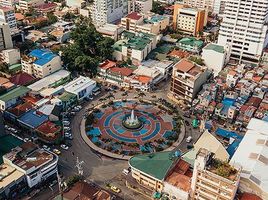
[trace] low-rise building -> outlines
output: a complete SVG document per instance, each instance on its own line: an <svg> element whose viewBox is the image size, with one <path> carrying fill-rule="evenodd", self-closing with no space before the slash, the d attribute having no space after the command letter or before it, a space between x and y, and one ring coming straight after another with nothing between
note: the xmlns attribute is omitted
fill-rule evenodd
<svg viewBox="0 0 268 200"><path fill-rule="evenodd" d="M35 6L39 6L45 3L44 0L19 0L19 7L22 12L27 12L32 8L37 7Z"/></svg>
<svg viewBox="0 0 268 200"><path fill-rule="evenodd" d="M226 199L231 200L235 198L239 183L240 179L240 174L241 168L236 168L223 161L219 160L213 158L213 154L206 149L202 147L198 152L195 161L192 179L191 186L191 198L196 200L205 199Z"/></svg>
<svg viewBox="0 0 268 200"><path fill-rule="evenodd" d="M242 166L241 178L239 187L240 191L252 193L257 195L263 199L268 199L268 186L267 179L268 174L266 172L268 168L268 158L266 153L268 149L267 145L268 137L268 122L261 120L253 118L249 123L247 127L247 131L245 135L235 153L230 162L232 164L236 164Z"/></svg>
<svg viewBox="0 0 268 200"><path fill-rule="evenodd" d="M115 40L116 42L119 39L120 35L124 30L124 28L120 26L112 24L106 24L97 28L97 31L103 35L101 36L108 37L109 37Z"/></svg>
<svg viewBox="0 0 268 200"><path fill-rule="evenodd" d="M4 62L9 65L12 65L20 63L21 58L19 49L6 49L8 50L3 50L1 53L1 54L3 61Z"/></svg>
<svg viewBox="0 0 268 200"><path fill-rule="evenodd" d="M65 83L69 81L70 79L70 72L65 70L60 70L56 72L28 86L29 89L34 92L41 92L41 90L48 88L56 87Z"/></svg>
<svg viewBox="0 0 268 200"><path fill-rule="evenodd" d="M169 17L167 16L159 15L152 13L145 14L141 14L137 12L132 12L125 17L121 19L121 26L126 30L134 32L142 32L154 34L158 35L159 34L169 26Z"/></svg>
<svg viewBox="0 0 268 200"><path fill-rule="evenodd" d="M173 21L173 26L174 30L177 30L183 32L183 33L195 36L199 34L199 33L203 31L203 29L207 22L207 12L203 9L196 8L192 8L188 6L180 4L175 4L174 8Z"/></svg>
<svg viewBox="0 0 268 200"><path fill-rule="evenodd" d="M156 40L156 36L151 34L139 32L134 33L130 32L124 31L121 36L121 40L117 41L113 46L114 50L113 55L116 60L121 61L123 60L126 61L130 59L134 65L140 65L140 64L152 50L156 48L157 41Z"/></svg>
<svg viewBox="0 0 268 200"><path fill-rule="evenodd" d="M20 86L0 96L0 110L5 110L10 107L18 103L22 97L26 95L30 90L28 88L23 86Z"/></svg>
<svg viewBox="0 0 268 200"><path fill-rule="evenodd" d="M29 142L27 142L13 149L8 153L3 156L4 163L9 165L17 170L21 172L25 175L28 187L32 188L37 185L41 183L50 177L57 174L57 165L58 159L57 155L47 151L38 148L36 144Z"/></svg>
<svg viewBox="0 0 268 200"><path fill-rule="evenodd" d="M84 0L67 0L66 3L66 5L72 8L74 7L77 8L84 8L86 5L86 1Z"/></svg>
<svg viewBox="0 0 268 200"><path fill-rule="evenodd" d="M195 53L200 53L202 49L203 45L203 41L202 40L198 40L193 37L187 37L183 38L176 43L176 46L180 47L179 48L184 50L187 51Z"/></svg>
<svg viewBox="0 0 268 200"><path fill-rule="evenodd" d="M23 56L21 61L22 65L22 71L23 71L36 77L37 78L43 78L61 69L61 60L60 56L57 55L46 49L36 49L32 51L26 56L26 55Z"/></svg>
<svg viewBox="0 0 268 200"><path fill-rule="evenodd" d="M64 87L65 91L76 95L78 101L82 100L91 95L92 95L92 91L96 86L96 81L93 80L87 77L81 76L77 78L70 82L66 85Z"/></svg>
<svg viewBox="0 0 268 200"><path fill-rule="evenodd" d="M202 53L202 58L204 61L204 62L209 69L213 70L214 76L217 76L219 73L223 68L229 61L230 55L230 50L229 46L226 46L226 47L216 44L211 43L209 44L203 48ZM214 59L211 59L212 58Z"/></svg>
<svg viewBox="0 0 268 200"><path fill-rule="evenodd" d="M188 60L184 59L181 60L175 64L173 68L171 84L170 91L168 95L168 97L177 102L179 102L179 100L184 100L189 103L191 103L201 88L202 85L207 81L209 74L207 67L200 66Z"/></svg>

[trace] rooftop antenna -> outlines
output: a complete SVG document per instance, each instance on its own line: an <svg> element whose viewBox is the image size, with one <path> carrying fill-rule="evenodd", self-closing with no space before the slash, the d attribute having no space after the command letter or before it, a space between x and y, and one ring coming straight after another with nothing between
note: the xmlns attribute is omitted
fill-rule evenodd
<svg viewBox="0 0 268 200"><path fill-rule="evenodd" d="M79 159L77 156L76 166L75 166L78 170L78 175L82 176L83 174L83 170L82 163L83 165L84 161L79 161Z"/></svg>

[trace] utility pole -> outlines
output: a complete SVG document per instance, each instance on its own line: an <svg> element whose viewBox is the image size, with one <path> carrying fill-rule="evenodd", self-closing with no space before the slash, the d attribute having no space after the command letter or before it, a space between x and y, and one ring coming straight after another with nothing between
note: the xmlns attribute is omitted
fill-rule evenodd
<svg viewBox="0 0 268 200"><path fill-rule="evenodd" d="M78 175L83 176L83 170L82 163L83 165L84 161L79 161L79 159L77 156L76 166L75 166L78 170Z"/></svg>

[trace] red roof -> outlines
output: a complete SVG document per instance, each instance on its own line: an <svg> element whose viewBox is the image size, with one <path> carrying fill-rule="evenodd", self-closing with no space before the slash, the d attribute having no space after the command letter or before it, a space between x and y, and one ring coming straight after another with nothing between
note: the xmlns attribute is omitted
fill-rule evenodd
<svg viewBox="0 0 268 200"><path fill-rule="evenodd" d="M40 125L37 129L37 131L41 132L41 133L46 135L47 137L50 134L54 134L58 133L61 129L61 127L56 125L53 123L49 121L46 122Z"/></svg>
<svg viewBox="0 0 268 200"><path fill-rule="evenodd" d="M133 12L129 14L128 14L126 18L129 18L135 20L139 20L142 16L137 12Z"/></svg>
<svg viewBox="0 0 268 200"><path fill-rule="evenodd" d="M111 60L107 60L103 62L99 67L102 69L107 70L108 69L116 66L116 62L110 61Z"/></svg>
<svg viewBox="0 0 268 200"><path fill-rule="evenodd" d="M261 200L263 199L254 194L247 193L243 193L243 194L240 199L241 200Z"/></svg>
<svg viewBox="0 0 268 200"><path fill-rule="evenodd" d="M15 9L12 7L6 7L0 6L0 9L4 11L5 12L11 11Z"/></svg>
<svg viewBox="0 0 268 200"><path fill-rule="evenodd" d="M29 84L33 82L35 79L34 77L24 72L16 74L15 75L9 78L10 82L11 82L17 85L22 85L24 86Z"/></svg>
<svg viewBox="0 0 268 200"><path fill-rule="evenodd" d="M181 71L186 73L188 72L193 68L194 68L195 65L191 62L185 59L183 59L176 64L176 68Z"/></svg>
<svg viewBox="0 0 268 200"><path fill-rule="evenodd" d="M109 70L116 73L120 73L118 74L125 76L130 76L132 73L134 71L128 68L124 68L114 67Z"/></svg>
<svg viewBox="0 0 268 200"><path fill-rule="evenodd" d="M33 105L27 102L22 104L21 104L15 107L8 110L9 113L11 113L16 116L19 117L26 112L32 109L33 107Z"/></svg>
<svg viewBox="0 0 268 200"><path fill-rule="evenodd" d="M56 5L58 4L56 4L52 2L53 3L47 3L40 5L35 8L37 8L41 10L45 10L52 9L58 6Z"/></svg>

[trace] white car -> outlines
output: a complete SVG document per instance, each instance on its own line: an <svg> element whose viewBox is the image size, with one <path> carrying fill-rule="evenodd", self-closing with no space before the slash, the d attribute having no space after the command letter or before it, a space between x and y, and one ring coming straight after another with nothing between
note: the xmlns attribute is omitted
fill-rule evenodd
<svg viewBox="0 0 268 200"><path fill-rule="evenodd" d="M192 141L192 137L190 136L189 135L186 139L186 142L189 143Z"/></svg>
<svg viewBox="0 0 268 200"><path fill-rule="evenodd" d="M69 148L67 145L63 144L59 146L61 147L61 148L65 150L68 150Z"/></svg>
<svg viewBox="0 0 268 200"><path fill-rule="evenodd" d="M70 124L70 122L68 121L64 121L62 122L64 126L69 126Z"/></svg>
<svg viewBox="0 0 268 200"><path fill-rule="evenodd" d="M63 127L64 131L70 131L72 129L69 127Z"/></svg>
<svg viewBox="0 0 268 200"><path fill-rule="evenodd" d="M50 151L50 149L47 145L43 145L42 148L47 151Z"/></svg>
<svg viewBox="0 0 268 200"><path fill-rule="evenodd" d="M31 139L26 137L25 139L24 137L24 142L28 142L32 140Z"/></svg>

